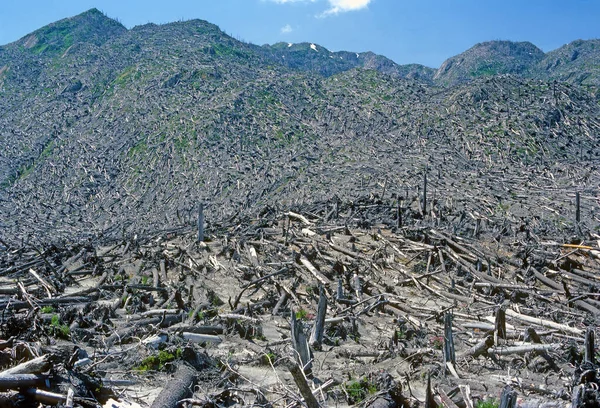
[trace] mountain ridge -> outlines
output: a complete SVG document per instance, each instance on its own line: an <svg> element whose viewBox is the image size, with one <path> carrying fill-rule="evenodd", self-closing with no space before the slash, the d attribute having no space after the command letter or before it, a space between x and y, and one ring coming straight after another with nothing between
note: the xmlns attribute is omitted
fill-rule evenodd
<svg viewBox="0 0 600 408"><path fill-rule="evenodd" d="M511 74L543 80L556 80L595 86L600 85L600 67L596 62L600 57L600 39L574 40L546 54L532 43L502 40L486 41L475 45L462 53L447 59L436 69L418 63L398 64L386 57L371 52L333 51L314 43L278 43L259 46L250 43L236 42L273 62L291 69L328 76L356 68L374 69L385 74L391 74L439 85L453 85L479 77L500 74ZM227 36L217 26L209 22L199 19L157 25L150 23L128 29L117 21L108 17L96 9L91 9L76 16L60 20L43 27L10 44L0 46L0 50L14 48L20 46L38 54L66 52L74 42L82 42L98 46L129 31L160 30L161 26L191 23L205 26L216 36ZM72 33L68 30L85 27L93 34L80 29ZM570 58L577 54L579 58Z"/></svg>

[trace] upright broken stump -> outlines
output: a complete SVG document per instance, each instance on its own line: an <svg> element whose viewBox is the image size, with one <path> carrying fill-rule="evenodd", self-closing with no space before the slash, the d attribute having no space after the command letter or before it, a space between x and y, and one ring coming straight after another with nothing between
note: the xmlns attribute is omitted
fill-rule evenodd
<svg viewBox="0 0 600 408"><path fill-rule="evenodd" d="M588 327L586 331L585 342L585 357L584 362L590 364L595 365L595 350L594 352L595 335L594 328Z"/></svg>
<svg viewBox="0 0 600 408"><path fill-rule="evenodd" d="M424 219L427 215L427 169L425 169L423 177L423 186L422 207L422 213Z"/></svg>
<svg viewBox="0 0 600 408"><path fill-rule="evenodd" d="M499 306L496 311L495 323L494 332L494 344L499 345L503 344L502 341L506 339L506 310L503 306Z"/></svg>
<svg viewBox="0 0 600 408"><path fill-rule="evenodd" d="M503 390L501 396L499 406L499 408L514 408L516 407L517 397L517 393L510 386L506 386Z"/></svg>
<svg viewBox="0 0 600 408"><path fill-rule="evenodd" d="M453 339L452 321L453 317L452 313L446 313L444 320L444 343L443 348L444 366L456 377L456 373L455 366L456 360L455 347Z"/></svg>
<svg viewBox="0 0 600 408"><path fill-rule="evenodd" d="M425 395L425 405L424 403L425 408L437 408L438 406L435 400L433 392L431 385L431 373L428 373L427 380L426 390Z"/></svg>
<svg viewBox="0 0 600 408"><path fill-rule="evenodd" d="M316 349L320 349L323 338L324 333L324 329L325 319L327 307L327 299L323 285L319 285L319 300L317 314L314 325L312 329L309 344Z"/></svg>
<svg viewBox="0 0 600 408"><path fill-rule="evenodd" d="M291 322L290 320L292 346L295 353L295 358L299 365L303 368L304 372L309 376L312 371L312 363L313 355L308 343L308 340L303 330L301 322L297 320L294 310L292 308L291 313Z"/></svg>
<svg viewBox="0 0 600 408"><path fill-rule="evenodd" d="M576 192L576 215L575 220L577 224L579 224L581 219L580 214L580 192Z"/></svg>
<svg viewBox="0 0 600 408"><path fill-rule="evenodd" d="M198 222L197 226L198 230L198 242L203 242L204 240L204 204L200 203L198 207Z"/></svg>

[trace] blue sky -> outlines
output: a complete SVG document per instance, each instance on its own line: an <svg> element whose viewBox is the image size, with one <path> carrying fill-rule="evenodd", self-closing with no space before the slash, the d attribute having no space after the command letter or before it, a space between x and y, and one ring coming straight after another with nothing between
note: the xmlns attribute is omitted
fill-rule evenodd
<svg viewBox="0 0 600 408"><path fill-rule="evenodd" d="M371 51L384 55L398 63L419 63L437 68L444 60L465 50L479 42L494 40L530 41L546 52L577 39L600 38L600 0L319 0L122 0L2 0L0 11L0 45L14 41L42 26L63 18L72 16L94 7L117 19L128 28L149 22L161 23L198 18L217 24L222 30L239 39L256 44L283 42L313 42L335 51Z"/></svg>

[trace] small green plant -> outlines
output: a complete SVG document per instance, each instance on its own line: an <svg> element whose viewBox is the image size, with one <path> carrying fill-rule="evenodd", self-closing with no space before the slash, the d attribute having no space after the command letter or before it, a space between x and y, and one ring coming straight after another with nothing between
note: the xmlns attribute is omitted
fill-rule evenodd
<svg viewBox="0 0 600 408"><path fill-rule="evenodd" d="M142 285L147 285L149 281L149 276L145 275L144 274L141 278L141 281Z"/></svg>
<svg viewBox="0 0 600 408"><path fill-rule="evenodd" d="M308 318L308 312L304 309L299 309L295 314L297 320L307 320Z"/></svg>
<svg viewBox="0 0 600 408"><path fill-rule="evenodd" d="M51 334L58 337L65 338L69 338L70 334L70 330L68 325L62 323L58 315L54 314L51 318L50 327Z"/></svg>
<svg viewBox="0 0 600 408"><path fill-rule="evenodd" d="M117 274L113 277L113 278L115 282L125 282L127 279L125 275Z"/></svg>
<svg viewBox="0 0 600 408"><path fill-rule="evenodd" d="M149 356L142 360L141 364L134 369L142 372L151 371L156 371L164 369L167 363L169 363L181 357L182 350L178 348L173 355L170 351L162 350L157 353L157 354Z"/></svg>
<svg viewBox="0 0 600 408"><path fill-rule="evenodd" d="M407 339L407 334L405 329L403 328L398 328L396 331L397 339L399 340L403 340Z"/></svg>
<svg viewBox="0 0 600 408"><path fill-rule="evenodd" d="M55 310L53 306L49 305L45 306L44 305L41 309L41 313L53 313Z"/></svg>
<svg viewBox="0 0 600 408"><path fill-rule="evenodd" d="M260 360L261 364L266 365L271 365L275 363L277 356L273 352L269 352L262 355Z"/></svg>
<svg viewBox="0 0 600 408"><path fill-rule="evenodd" d="M198 311L196 315L196 319L199 320L203 320L206 316L204 311ZM188 314L188 318L191 319L194 317L194 310L190 310Z"/></svg>
<svg viewBox="0 0 600 408"><path fill-rule="evenodd" d="M476 408L498 408L499 406L499 402L495 399L486 399L488 400L480 401L476 404Z"/></svg>
<svg viewBox="0 0 600 408"><path fill-rule="evenodd" d="M344 384L344 386L348 395L349 403L352 404L356 404L362 401L368 397L368 396L377 392L377 388L376 385L366 379L358 380L353 380L348 382Z"/></svg>

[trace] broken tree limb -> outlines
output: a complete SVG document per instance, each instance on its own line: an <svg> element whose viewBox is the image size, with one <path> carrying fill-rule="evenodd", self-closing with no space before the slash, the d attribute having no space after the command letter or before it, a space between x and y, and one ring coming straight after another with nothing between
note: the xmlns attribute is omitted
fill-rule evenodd
<svg viewBox="0 0 600 408"><path fill-rule="evenodd" d="M330 284L331 283L328 278L324 276L321 272L317 270L307 258L303 255L300 257L300 261L313 276L321 283L326 286Z"/></svg>
<svg viewBox="0 0 600 408"><path fill-rule="evenodd" d="M443 389L439 388L438 387L437 392L444 408L458 408L458 407L445 392Z"/></svg>
<svg viewBox="0 0 600 408"><path fill-rule="evenodd" d="M30 268L29 273L37 279L47 292L48 298L50 298L57 293L57 289L50 283L40 276L34 269Z"/></svg>
<svg viewBox="0 0 600 408"><path fill-rule="evenodd" d="M295 382L299 389L300 393L304 399L308 408L320 408L320 405L313 394L307 382L302 369L296 362L292 360L288 360L287 366Z"/></svg>
<svg viewBox="0 0 600 408"><path fill-rule="evenodd" d="M58 405L59 404L67 401L67 397L64 395L47 391L34 388L30 388L25 391L25 394L32 398L36 401L40 402L44 404Z"/></svg>
<svg viewBox="0 0 600 408"><path fill-rule="evenodd" d="M490 349L494 344L493 336L489 335L487 337L479 342L474 346L459 355L459 358L463 358L470 357L476 358L483 355L487 355L488 349Z"/></svg>
<svg viewBox="0 0 600 408"><path fill-rule="evenodd" d="M583 334L582 330L562 324L526 315L521 314L516 312L511 309L506 309L506 315L513 318L526 322L538 325L540 326L547 327L569 333L579 336Z"/></svg>
<svg viewBox="0 0 600 408"><path fill-rule="evenodd" d="M333 244L330 243L329 245L332 249L336 251L344 254L353 258L368 259L365 257L361 254L342 247L337 245Z"/></svg>
<svg viewBox="0 0 600 408"><path fill-rule="evenodd" d="M308 226L312 225L312 224L307 218L300 214L295 213L290 211L291 212L286 212L284 215L288 216L289 218L293 218L300 221L304 224Z"/></svg>

